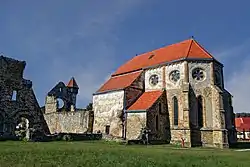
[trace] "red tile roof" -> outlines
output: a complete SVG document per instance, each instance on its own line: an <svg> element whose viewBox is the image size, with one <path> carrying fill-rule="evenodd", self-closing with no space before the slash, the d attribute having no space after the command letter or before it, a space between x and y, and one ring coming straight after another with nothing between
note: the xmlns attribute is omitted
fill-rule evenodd
<svg viewBox="0 0 250 167"><path fill-rule="evenodd" d="M79 88L73 76L69 82L68 81L67 87Z"/></svg>
<svg viewBox="0 0 250 167"><path fill-rule="evenodd" d="M102 85L102 87L96 92L101 92L108 91L112 90L123 89L131 85L135 80L135 79L139 77L142 72L143 71L138 71L136 72L130 73L122 75L116 76L111 77L106 83Z"/></svg>
<svg viewBox="0 0 250 167"><path fill-rule="evenodd" d="M140 96L138 100L127 109L128 111L141 110L146 110L150 108L155 102L157 100L158 100L161 95L162 95L163 91L151 91L149 92L145 92Z"/></svg>
<svg viewBox="0 0 250 167"><path fill-rule="evenodd" d="M189 39L184 41L161 48L150 52L144 53L140 55L134 57L130 60L118 68L116 72L112 75L116 75L129 72L138 70L147 67L152 66L177 60L185 58L194 58L209 59L213 59L213 57L193 39Z"/></svg>
<svg viewBox="0 0 250 167"><path fill-rule="evenodd" d="M241 118L235 118L235 122L236 130L242 132L243 130L248 131L250 131L250 117L243 117Z"/></svg>

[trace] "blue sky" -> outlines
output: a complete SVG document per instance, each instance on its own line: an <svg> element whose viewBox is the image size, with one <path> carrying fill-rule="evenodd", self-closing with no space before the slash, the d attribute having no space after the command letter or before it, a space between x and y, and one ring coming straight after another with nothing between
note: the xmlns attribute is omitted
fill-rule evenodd
<svg viewBox="0 0 250 167"><path fill-rule="evenodd" d="M32 80L35 93L41 106L43 106L46 94L57 82L62 81L67 83L71 76L75 77L80 89L77 102L79 107L85 107L92 99L92 93L123 63L137 54L148 51L173 43L187 39L192 36L211 53L224 64L225 86L234 96L234 106L235 112L250 112L248 105L250 100L250 78L249 74L250 68L250 1L244 0L239 1L229 0L212 0L208 1L192 0L113 0L42 0L0 0L0 54L26 61L25 78Z"/></svg>

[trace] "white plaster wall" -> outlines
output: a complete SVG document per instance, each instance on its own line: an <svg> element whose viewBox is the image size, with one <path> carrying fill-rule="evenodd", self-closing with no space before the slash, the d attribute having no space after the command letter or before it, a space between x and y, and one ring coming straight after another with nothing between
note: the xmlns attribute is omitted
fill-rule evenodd
<svg viewBox="0 0 250 167"><path fill-rule="evenodd" d="M180 62L180 63L171 64L166 66L166 72L165 70L166 80L166 89L179 89L183 80L184 80L184 62ZM171 81L170 78L170 73L175 70L179 70L180 74L180 79L176 82Z"/></svg>
<svg viewBox="0 0 250 167"><path fill-rule="evenodd" d="M159 67L159 68L150 69L146 70L145 75L145 89L146 91L153 90L161 90L163 87L163 67ZM159 81L157 85L153 86L149 83L149 79L151 75L155 75L154 74L158 75L159 80L157 81Z"/></svg>
<svg viewBox="0 0 250 167"><path fill-rule="evenodd" d="M109 92L104 94L94 95L93 98L94 121L94 125L93 129L95 133L97 131L99 130L104 133L106 125L110 125L110 134L114 134L116 136L120 136L121 134L121 130L120 123L121 125L121 120L118 116L123 112L124 100L124 92L122 89L121 91L117 91Z"/></svg>

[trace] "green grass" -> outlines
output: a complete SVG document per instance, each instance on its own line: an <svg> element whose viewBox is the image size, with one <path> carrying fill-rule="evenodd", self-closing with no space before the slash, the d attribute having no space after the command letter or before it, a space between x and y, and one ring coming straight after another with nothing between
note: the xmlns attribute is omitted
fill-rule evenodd
<svg viewBox="0 0 250 167"><path fill-rule="evenodd" d="M207 167L227 167L231 166L235 167L240 166L250 166L250 152L236 152L235 150L207 149L203 148L179 149L169 145L147 146L132 145L128 146L111 143L107 143L98 141L92 142L50 142L46 143L16 142L7 142L0 142L0 167L5 166L15 167L16 166L62 166L67 167L87 166L96 167L100 166L115 167L130 167L139 166L144 167L155 166L184 167L182 166L194 167L198 166Z"/></svg>

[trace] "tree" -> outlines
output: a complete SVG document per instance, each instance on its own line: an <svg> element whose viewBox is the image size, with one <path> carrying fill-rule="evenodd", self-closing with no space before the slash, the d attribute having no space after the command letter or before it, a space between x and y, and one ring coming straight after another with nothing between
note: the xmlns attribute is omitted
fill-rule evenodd
<svg viewBox="0 0 250 167"><path fill-rule="evenodd" d="M93 110L93 103L89 103L86 107L86 110L91 111L89 110Z"/></svg>

